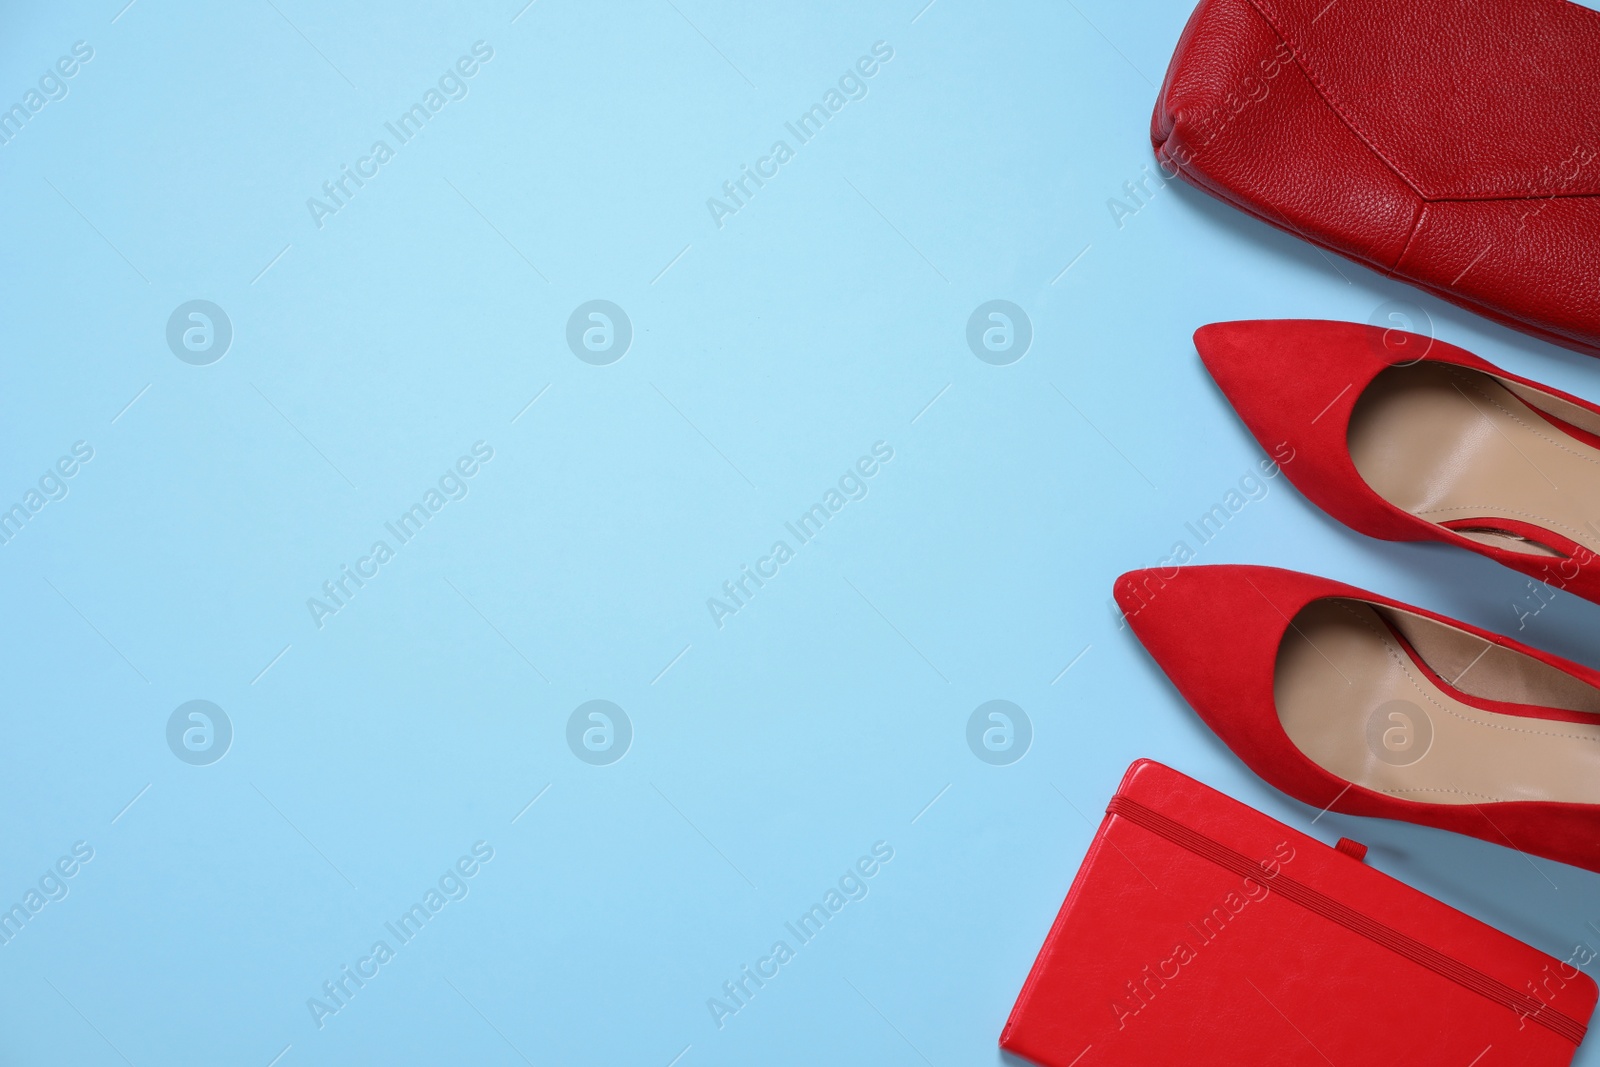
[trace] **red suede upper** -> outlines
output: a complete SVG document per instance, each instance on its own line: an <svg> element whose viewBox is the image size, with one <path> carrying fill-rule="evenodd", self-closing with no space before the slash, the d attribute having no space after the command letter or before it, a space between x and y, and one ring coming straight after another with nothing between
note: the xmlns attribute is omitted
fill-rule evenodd
<svg viewBox="0 0 1600 1067"><path fill-rule="evenodd" d="M1253 435L1271 455L1284 455L1285 444L1293 455L1280 463L1291 482L1324 511L1362 534L1392 540L1435 540L1474 551L1543 582L1600 603L1600 558L1555 531L1528 529L1533 539L1569 552L1565 560L1510 551L1465 537L1444 526L1415 516L1383 499L1367 485L1352 462L1347 443L1350 418L1360 397L1376 376L1389 366L1423 359L1473 369L1600 413L1600 408L1576 397L1507 372L1456 346L1417 335L1355 323L1313 320L1256 320L1210 324L1195 331L1195 344L1210 373ZM1508 528L1519 524L1496 518L1495 524ZM1452 525L1470 525L1470 518Z"/></svg>
<svg viewBox="0 0 1600 1067"><path fill-rule="evenodd" d="M1578 350L1600 355L1600 100L1600 14L1562 0L1501 0L1475 4L1414 0L1201 0L1177 45L1152 119L1152 139L1164 169L1278 227L1499 321Z"/></svg>
<svg viewBox="0 0 1600 1067"><path fill-rule="evenodd" d="M1398 799L1345 781L1320 767L1301 752L1281 727L1274 699L1273 680L1278 649L1293 617L1309 603L1327 597L1344 597L1415 613L1532 657L1593 686L1600 686L1599 672L1458 621L1330 580L1276 568L1229 565L1134 571L1117 578L1113 592L1134 633L1200 717L1241 760L1268 783L1308 805L1351 814L1382 817L1445 829L1600 872L1600 806L1550 802L1502 802L1478 805L1444 805Z"/></svg>

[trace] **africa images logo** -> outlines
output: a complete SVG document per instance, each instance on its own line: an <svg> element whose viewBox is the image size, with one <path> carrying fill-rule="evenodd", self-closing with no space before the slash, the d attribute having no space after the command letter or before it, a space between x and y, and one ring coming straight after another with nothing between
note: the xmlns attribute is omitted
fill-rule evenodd
<svg viewBox="0 0 1600 1067"><path fill-rule="evenodd" d="M204 299L194 299L180 305L171 313L166 328L166 338L169 348L177 358L190 365L203 366L218 362L227 352L234 337L231 321L225 311L215 303Z"/></svg>
<svg viewBox="0 0 1600 1067"><path fill-rule="evenodd" d="M569 716L566 727L566 739L569 748L578 759L593 766L607 766L623 758L631 746L633 731L631 719L621 707L609 700L595 699L579 705Z"/></svg>
<svg viewBox="0 0 1600 1067"><path fill-rule="evenodd" d="M714 596L707 598L706 605L712 623L720 630L725 626L724 620L748 606L757 591L779 575L783 566L795 558L798 548L807 545L821 534L826 524L850 502L864 499L869 493L868 481L877 475L894 457L894 450L886 441L878 440L871 446L871 456L863 455L838 478L836 487L830 486L815 503L792 522L785 522L784 527L796 542L792 547L786 539L775 540L768 554L756 559L754 565L741 564L739 575L723 583L722 591L726 598Z"/></svg>
<svg viewBox="0 0 1600 1067"><path fill-rule="evenodd" d="M178 759L193 766L207 766L220 760L229 750L233 737L233 727L229 717L223 709L211 701L196 699L182 704L170 714L166 727L166 738L169 748Z"/></svg>
<svg viewBox="0 0 1600 1067"><path fill-rule="evenodd" d="M995 366L1007 366L1020 360L1030 348L1033 336L1031 320L1023 309L1011 301L996 299L984 303L973 311L966 326L966 337L969 348L978 359Z"/></svg>
<svg viewBox="0 0 1600 1067"><path fill-rule="evenodd" d="M307 597L306 606L311 620L319 631L324 627L326 619L336 615L350 604L360 590L381 573L381 569L396 557L397 550L416 538L424 528L449 502L464 500L470 492L469 483L495 455L492 445L480 439L471 446L470 455L462 454L417 501L383 526L396 543L392 546L384 539L374 541L367 553L356 559L354 565L342 564L336 577L323 581L322 596Z"/></svg>
<svg viewBox="0 0 1600 1067"><path fill-rule="evenodd" d="M8 109L0 102L0 145L7 145L22 132L25 125L51 103L65 99L70 91L69 81L95 57L94 47L83 40L78 40L71 46L71 55L61 55L52 67L45 70L37 80L37 88L30 87L22 94L20 102L12 104Z"/></svg>
<svg viewBox="0 0 1600 1067"><path fill-rule="evenodd" d="M982 762L995 766L1007 766L1020 760L1030 748L1033 737L1032 720L1021 707L1008 700L997 699L986 702L975 709L969 717L966 728L966 738L969 749Z"/></svg>
<svg viewBox="0 0 1600 1067"><path fill-rule="evenodd" d="M469 82L495 55L494 48L482 39L471 45L471 55L463 54L439 76L435 85L426 89L420 99L383 126L395 140L393 146L383 137L374 141L366 154L356 159L354 165L342 164L336 177L322 184L322 198L308 197L305 205L312 221L318 230L325 227L325 220L341 211L367 183L378 176L381 168L395 158L398 149L417 137L433 117L441 112L449 102L464 100L469 94Z"/></svg>
<svg viewBox="0 0 1600 1067"><path fill-rule="evenodd" d="M595 299L578 306L569 316L565 333L569 349L581 360L593 366L606 366L621 360L631 345L633 330L630 318L620 306L608 300Z"/></svg>
<svg viewBox="0 0 1600 1067"><path fill-rule="evenodd" d="M1196 921L1189 922L1179 931L1170 955L1153 964L1146 964L1137 976L1125 981L1126 994L1120 994L1110 1002L1110 1010L1120 1030L1125 1029L1131 1020L1151 1005L1156 997L1188 969L1203 961L1205 950L1224 935L1227 928L1244 914L1252 903L1260 904L1271 897L1270 884L1280 876L1283 867L1294 860L1297 852L1287 840L1274 846L1273 855L1258 862L1259 877L1244 877L1236 890L1230 890L1207 912Z"/></svg>
<svg viewBox="0 0 1600 1067"><path fill-rule="evenodd" d="M399 917L382 925L389 936L376 939L366 954L354 960L354 966L344 963L334 975L323 983L320 993L307 998L306 1005L312 1022L319 1031L325 1027L327 1019L344 1011L363 988L381 974L383 969L398 957L399 950L418 937L430 922L450 904L465 900L471 889L471 882L496 855L493 846L481 838L471 846L470 853L461 855Z"/></svg>
<svg viewBox="0 0 1600 1067"><path fill-rule="evenodd" d="M728 1020L747 1007L759 991L780 974L782 969L796 958L797 950L807 945L821 933L824 927L850 903L864 900L870 891L869 883L895 856L895 849L886 840L878 840L871 845L870 855L860 855L822 895L821 900L814 903L795 920L783 923L784 929L793 939L793 945L786 939L775 940L767 954L757 959L753 967L743 964L735 977L723 983L722 996L708 997L706 1005L712 1021L718 1030L724 1029Z"/></svg>

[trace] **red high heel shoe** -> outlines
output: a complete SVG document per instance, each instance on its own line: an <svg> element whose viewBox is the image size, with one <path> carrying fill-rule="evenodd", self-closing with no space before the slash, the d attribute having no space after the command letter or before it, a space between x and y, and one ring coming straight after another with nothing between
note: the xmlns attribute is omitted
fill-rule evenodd
<svg viewBox="0 0 1600 1067"><path fill-rule="evenodd" d="M1252 770L1273 786L1315 808L1439 827L1600 873L1600 673L1494 634L1324 578L1273 568L1245 566L1191 566L1168 572L1145 570L1125 574L1115 582L1114 594L1135 634L1203 720Z"/></svg>
<svg viewBox="0 0 1600 1067"><path fill-rule="evenodd" d="M1555 587L1600 603L1600 407L1500 369L1461 348L1421 336L1354 323L1308 320L1261 320L1207 324L1193 335L1202 360L1251 432L1270 453L1293 455L1281 468L1306 496L1335 518L1361 533L1391 540L1435 540L1472 550Z"/></svg>

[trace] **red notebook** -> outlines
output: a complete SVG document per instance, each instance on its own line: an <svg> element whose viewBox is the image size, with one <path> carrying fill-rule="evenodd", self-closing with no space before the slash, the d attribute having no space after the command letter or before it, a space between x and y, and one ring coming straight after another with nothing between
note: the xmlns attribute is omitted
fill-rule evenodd
<svg viewBox="0 0 1600 1067"><path fill-rule="evenodd" d="M1365 847L1343 839L1334 849L1159 763L1142 759L1129 767L1000 1036L1002 1049L1047 1067L1246 1065L1503 1067L1570 1064L1596 1003L1596 985L1577 965L1551 957L1364 864Z"/></svg>

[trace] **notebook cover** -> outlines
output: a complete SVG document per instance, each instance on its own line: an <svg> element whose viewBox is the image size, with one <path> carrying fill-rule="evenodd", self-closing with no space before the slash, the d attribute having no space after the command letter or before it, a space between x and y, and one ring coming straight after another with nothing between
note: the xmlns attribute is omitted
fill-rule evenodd
<svg viewBox="0 0 1600 1067"><path fill-rule="evenodd" d="M1556 959L1365 865L1360 845L1328 846L1157 762L1140 759L1123 779L1001 1034L1001 1048L1046 1067L1269 1064L1314 1067L1399 1064L1450 1067L1554 1067L1571 1063L1596 1002L1596 984L1575 965Z"/></svg>

